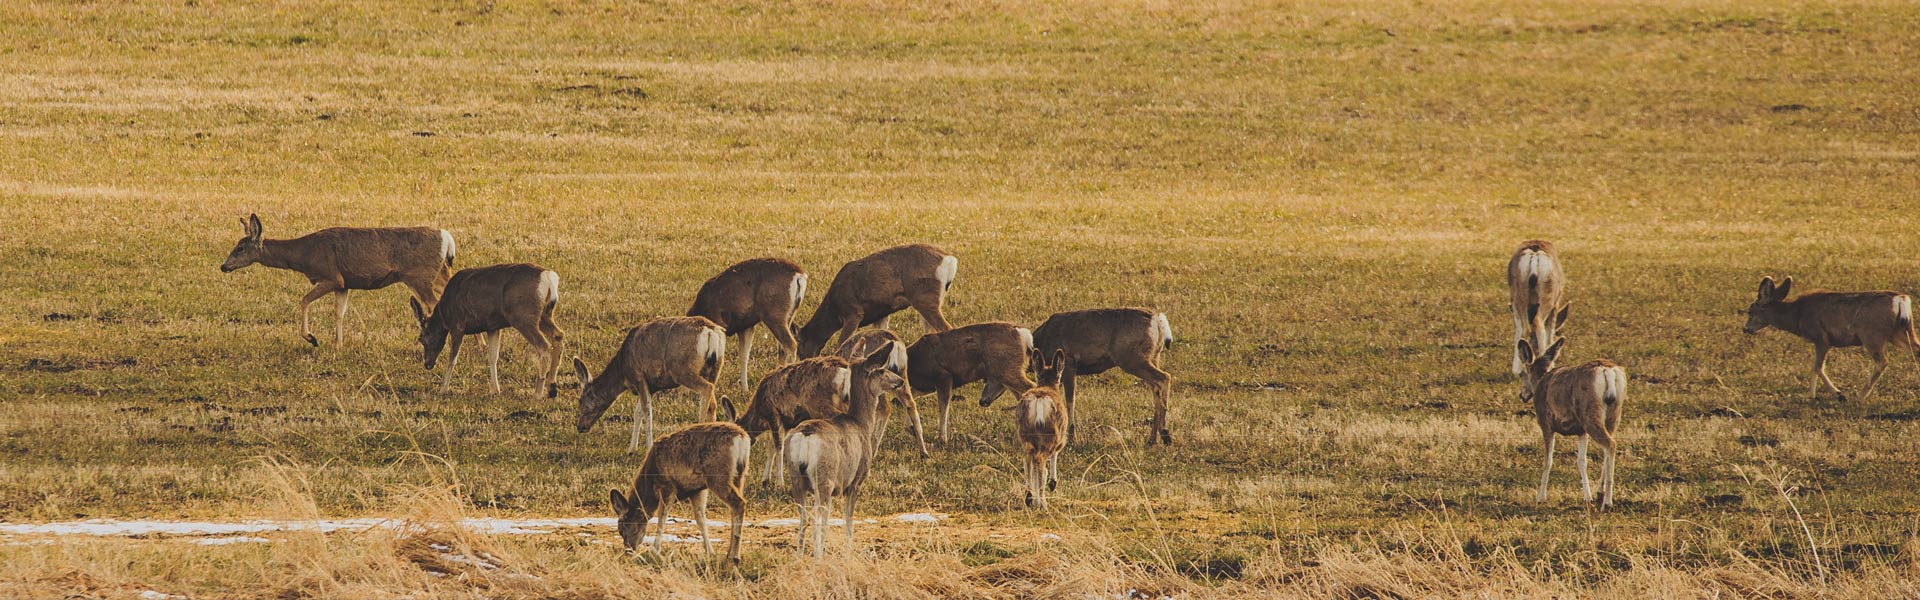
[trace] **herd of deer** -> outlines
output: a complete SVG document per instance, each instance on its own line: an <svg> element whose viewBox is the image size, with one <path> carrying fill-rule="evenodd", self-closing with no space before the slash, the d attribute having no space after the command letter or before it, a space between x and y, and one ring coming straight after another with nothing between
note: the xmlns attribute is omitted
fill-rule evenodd
<svg viewBox="0 0 1920 600"><path fill-rule="evenodd" d="M692 500L707 550L705 507L711 492L730 508L733 528L727 558L737 561L752 438L771 431L772 447L762 481L792 479L790 491L803 516L798 548L820 554L833 499L842 497L849 544L857 496L884 438L890 402L904 408L921 457L929 452L914 396L932 392L939 403L939 441L947 442L954 387L984 381L979 403L984 408L1010 390L1019 400L1013 411L1026 472L1027 506L1046 509L1046 493L1057 485L1059 456L1075 435L1075 378L1120 368L1154 393L1148 445L1172 443L1166 420L1171 378L1158 364L1174 340L1165 314L1130 307L1057 313L1032 330L1002 321L952 327L941 313L945 295L956 277L958 259L930 245L890 247L841 267L807 323L795 323L809 277L797 263L772 257L735 264L702 285L686 317L657 318L632 328L597 378L577 356L572 363L580 386L576 428L586 433L623 392L637 394L629 452L649 446L631 490L610 493L625 546L637 550L649 521L665 522L670 499ZM452 271L456 247L449 231L426 228L330 228L294 239L264 239L257 215L242 221L246 233L220 268L229 272L255 263L304 273L314 286L299 303L303 338L317 346L308 319L310 303L332 293L336 304L336 343L343 343L348 291L407 286L428 370L447 352L446 388L464 336L485 334L492 388L499 392L500 331L519 331L539 358L539 390L554 398L564 335L553 320L560 293L558 274L531 264L506 264ZM1575 436L1584 497L1595 499L1586 464L1589 437L1604 450L1599 502L1609 508L1615 496L1616 431L1626 394L1626 370L1606 359L1557 368L1566 340L1556 332L1568 319L1567 278L1552 243L1533 239L1512 254L1507 271L1515 328L1512 371L1522 379L1521 398L1533 404L1543 443L1543 467L1537 500L1546 500L1556 435ZM1788 301L1792 277L1777 284L1768 276L1748 310L1747 334L1774 326L1815 344L1813 393L1838 390L1824 372L1825 355L1833 347L1864 346L1876 365L1861 397L1870 395L1886 366L1884 349L1890 342L1920 352L1908 296L1894 292L1809 292ZM654 438L651 394L684 387L701 397L701 422ZM738 336L741 387L753 391L744 412L715 393L729 337ZM780 347L785 361L752 385L750 363L754 332L764 326ZM889 315L910 307L923 316L929 332L909 345L887 329Z"/></svg>

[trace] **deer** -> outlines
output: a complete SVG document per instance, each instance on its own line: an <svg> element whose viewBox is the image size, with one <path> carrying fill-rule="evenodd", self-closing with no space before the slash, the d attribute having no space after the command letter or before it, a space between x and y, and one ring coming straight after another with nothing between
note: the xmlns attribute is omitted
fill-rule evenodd
<svg viewBox="0 0 1920 600"><path fill-rule="evenodd" d="M817 357L836 334L843 340L860 327L877 324L881 329L888 329L889 315L910 306L920 313L930 331L941 332L952 328L941 312L945 294L954 281L958 261L956 257L930 245L912 244L887 249L848 263L839 270L811 318L796 331L799 358Z"/></svg>
<svg viewBox="0 0 1920 600"><path fill-rule="evenodd" d="M1078 421L1076 410L1076 379L1082 375L1096 375L1117 367L1138 379L1138 384L1152 392L1154 401L1153 415L1146 446L1172 445L1167 416L1172 377L1160 367L1163 355L1175 342L1166 314L1142 308L1106 308L1055 313L1033 331L1034 348L1043 353L1063 349L1070 359L1064 366L1061 383L1069 423L1068 444L1076 437Z"/></svg>
<svg viewBox="0 0 1920 600"><path fill-rule="evenodd" d="M940 440L943 445L949 441L950 406L954 387L985 380L979 404L986 408L1005 391L1023 394L1035 385L1026 375L1029 352L1034 346L1033 332L1007 322L986 322L924 335L908 347L908 381L912 391L918 393L935 392L940 413Z"/></svg>
<svg viewBox="0 0 1920 600"><path fill-rule="evenodd" d="M702 398L701 421L713 421L720 405L715 396L715 381L725 353L725 331L720 325L701 317L668 317L651 320L628 330L621 346L598 378L592 377L583 361L576 355L573 362L581 393L578 403L577 432L586 433L622 393L632 391L638 395L628 453L632 453L640 447L642 420L645 424L648 444L652 444L654 427L651 397L653 393L685 387Z"/></svg>
<svg viewBox="0 0 1920 600"><path fill-rule="evenodd" d="M874 439L877 406L882 395L895 393L906 384L901 377L886 368L893 349L884 347L861 360L852 367L851 394L849 412L829 418L807 420L786 434L783 456L786 467L794 472L790 495L802 514L796 551L804 555L810 520L812 524L814 558L819 558L823 552L825 531L834 496L845 498L844 520L849 548L853 543L855 504L875 454Z"/></svg>
<svg viewBox="0 0 1920 600"><path fill-rule="evenodd" d="M892 331L876 329L859 332L841 342L834 353L842 358L852 361L867 355L884 346L891 345L894 351L886 368L898 375L906 378L910 361L906 350L907 345ZM928 458L930 454L924 438L920 413L913 395L909 390L903 388L894 398L894 403L908 410L908 424L915 437L921 458ZM883 441L890 419L889 403L882 402L877 408L879 424L875 441L877 449Z"/></svg>
<svg viewBox="0 0 1920 600"><path fill-rule="evenodd" d="M1889 344L1913 350L1920 359L1920 338L1916 338L1910 297L1893 291L1837 292L1822 290L1809 291L1792 300L1787 299L1793 283L1792 277L1785 277L1777 287L1770 276L1760 282L1757 299L1749 307L1744 333L1752 335L1770 327L1785 331L1814 344L1813 379L1810 394L1815 401L1819 398L1822 383L1842 400L1846 399L1825 371L1826 356L1831 348L1862 347L1876 364L1860 397L1863 402L1870 396L1887 366L1885 350Z"/></svg>
<svg viewBox="0 0 1920 600"><path fill-rule="evenodd" d="M1601 469L1601 506L1611 508L1615 495L1614 470L1618 446L1615 434L1626 395L1627 373L1623 367L1604 359L1594 360L1574 367L1556 368L1555 363L1565 343L1565 338L1560 338L1538 355L1529 340L1516 341L1516 350L1528 366L1523 374L1522 401L1532 402L1543 440L1543 469L1536 501L1545 502L1552 467L1556 435L1577 436L1576 457L1584 498L1590 502L1594 499L1593 487L1589 478L1587 446L1589 437L1606 452Z"/></svg>
<svg viewBox="0 0 1920 600"><path fill-rule="evenodd" d="M501 393L499 377L500 331L510 328L520 333L538 356L539 393L543 392L550 398L557 396L556 376L564 337L553 318L559 297L559 278L556 272L531 264L519 263L464 269L452 277L430 313L417 299L408 299L420 330L419 340L424 352L424 367L434 370L439 354L446 349L448 365L441 386L442 393L449 389L464 336L485 334L492 392Z"/></svg>
<svg viewBox="0 0 1920 600"><path fill-rule="evenodd" d="M1563 303L1566 280L1560 259L1552 243L1544 240L1530 240L1522 243L1510 259L1507 271L1511 305L1515 328L1515 341L1527 340L1536 348L1546 347L1556 336L1558 328L1563 325L1568 315L1568 306ZM1518 376L1525 370L1525 362L1516 352L1511 367L1511 374Z"/></svg>
<svg viewBox="0 0 1920 600"><path fill-rule="evenodd" d="M313 286L298 304L301 336L312 346L320 345L310 326L310 304L331 293L335 303L336 346L344 346L349 290L378 290L398 283L406 286L416 301L432 306L451 276L456 247L452 234L441 228L327 228L293 239L266 239L257 213L242 220L244 235L219 267L226 274L254 264L299 272L307 277Z"/></svg>
<svg viewBox="0 0 1920 600"><path fill-rule="evenodd" d="M735 264L705 282L699 291L687 315L703 317L723 325L729 337L738 336L741 389L753 390L749 380L751 351L755 326L763 324L783 352L784 362L791 362L798 352L792 325L806 289L808 276L798 264L780 258L755 258Z"/></svg>
<svg viewBox="0 0 1920 600"><path fill-rule="evenodd" d="M1066 350L1055 349L1051 361L1037 348L1032 354L1031 363L1037 366L1037 385L1023 393L1014 413L1018 435L1026 468L1027 488L1026 507L1047 510L1046 493L1057 488L1059 456L1067 444L1072 418L1060 386L1063 372L1071 365Z"/></svg>
<svg viewBox="0 0 1920 600"><path fill-rule="evenodd" d="M663 556L662 540L668 518L668 506L673 499L692 500L705 556L711 557L712 551L706 515L709 494L716 495L731 510L731 533L727 553L727 561L738 565L740 542L746 508L744 491L752 439L737 425L723 421L689 425L652 441L629 493L613 488L610 495L619 533L627 551L636 551L644 539L649 520L657 520L661 528L654 541L654 553Z"/></svg>
<svg viewBox="0 0 1920 600"><path fill-rule="evenodd" d="M780 459L786 432L806 420L832 417L846 412L847 399L852 392L852 366L850 361L836 356L826 356L803 360L783 366L763 376L744 413L736 413L730 401L723 403L723 412L753 437L772 431L772 448L762 479L763 483L775 480L786 483L784 465Z"/></svg>

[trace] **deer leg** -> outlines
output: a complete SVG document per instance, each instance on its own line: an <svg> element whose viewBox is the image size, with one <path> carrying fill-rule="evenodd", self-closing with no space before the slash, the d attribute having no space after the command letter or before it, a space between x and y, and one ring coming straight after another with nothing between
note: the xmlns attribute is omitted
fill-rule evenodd
<svg viewBox="0 0 1920 600"><path fill-rule="evenodd" d="M1866 350L1875 363L1875 367L1859 400L1863 402L1869 398L1887 366L1884 344L1866 345Z"/></svg>
<svg viewBox="0 0 1920 600"><path fill-rule="evenodd" d="M767 320L763 321L775 343L781 348L783 360L782 364L794 362L797 357L797 343L790 325L791 321L791 315L773 320Z"/></svg>
<svg viewBox="0 0 1920 600"><path fill-rule="evenodd" d="M1519 341L1526 339L1528 331L1524 320L1520 313L1516 311L1514 315L1514 322L1516 330L1514 338L1514 343L1510 344L1513 352L1513 357L1511 369L1511 374L1517 376L1523 374L1526 367L1521 358L1518 346Z"/></svg>
<svg viewBox="0 0 1920 600"><path fill-rule="evenodd" d="M1576 439L1576 467L1580 474L1584 500L1589 502L1593 500L1592 488L1588 473L1588 454L1587 450L1589 435L1583 434Z"/></svg>
<svg viewBox="0 0 1920 600"><path fill-rule="evenodd" d="M1140 378L1140 383L1153 394L1153 416L1147 445L1152 446L1159 443L1171 446L1171 438L1167 422L1167 414L1172 376L1152 364L1141 364L1124 370ZM1070 417L1069 426L1072 422Z"/></svg>
<svg viewBox="0 0 1920 600"><path fill-rule="evenodd" d="M910 389L903 388L899 395L900 400L908 412L909 423L919 448L920 455L923 459L931 456L924 436L922 422L916 401Z"/></svg>
<svg viewBox="0 0 1920 600"><path fill-rule="evenodd" d="M1058 478L1058 464L1061 453L1057 452L1049 457L1048 464L1048 481L1047 490L1050 492L1057 490Z"/></svg>
<svg viewBox="0 0 1920 600"><path fill-rule="evenodd" d="M652 412L650 387L645 381L634 387L637 395L630 439L629 454L633 453L640 447L642 422L644 419L647 436L647 444L650 450L652 444L653 434Z"/></svg>
<svg viewBox="0 0 1920 600"><path fill-rule="evenodd" d="M1592 432L1593 440L1606 452L1602 467L1601 504L1603 508L1612 507L1613 497L1613 468L1616 451L1615 441L1609 432L1603 430ZM1587 500L1592 501L1591 496Z"/></svg>
<svg viewBox="0 0 1920 600"><path fill-rule="evenodd" d="M890 313L889 315L883 316L878 320L875 323L876 328L883 330L890 330ZM843 341L846 338L842 337Z"/></svg>
<svg viewBox="0 0 1920 600"><path fill-rule="evenodd" d="M661 493L659 497L659 507L657 513L658 525L654 543L656 555L664 556L663 544L669 519L668 512L668 507L672 497L672 493Z"/></svg>
<svg viewBox="0 0 1920 600"><path fill-rule="evenodd" d="M859 327L864 314L863 310L854 312L856 313L846 316L838 333L838 340L843 343L850 338Z"/></svg>
<svg viewBox="0 0 1920 600"><path fill-rule="evenodd" d="M772 437L770 447L770 454L767 460L767 465L763 472L762 484L767 484L774 481L776 475L784 461L783 452L784 432L777 416L773 420L774 429L770 431Z"/></svg>
<svg viewBox="0 0 1920 600"><path fill-rule="evenodd" d="M301 319L301 333L304 339L314 346L318 345L317 339L312 333L310 325L310 310L311 304L320 298L341 288L332 281L315 282L314 287L303 297L298 306Z"/></svg>
<svg viewBox="0 0 1920 600"><path fill-rule="evenodd" d="M721 500L730 508L731 531L728 549L728 561L737 564L739 560L738 550L740 545L741 534L744 524L744 519L746 504L741 492L735 484L731 481L724 491Z"/></svg>
<svg viewBox="0 0 1920 600"><path fill-rule="evenodd" d="M1552 431L1543 429L1543 468L1540 485L1535 499L1540 502L1545 502L1547 498L1547 491L1553 459L1555 438Z"/></svg>
<svg viewBox="0 0 1920 600"><path fill-rule="evenodd" d="M717 397L715 384L703 378L696 378L691 381L680 384L697 395L701 401L700 411L702 422L710 422L716 420L719 410L719 403Z"/></svg>
<svg viewBox="0 0 1920 600"><path fill-rule="evenodd" d="M1026 489L1025 506L1031 509L1036 507L1038 489L1035 482L1035 462L1032 455L1024 456L1023 466L1024 484Z"/></svg>
<svg viewBox="0 0 1920 600"><path fill-rule="evenodd" d="M703 556L710 559L712 552L708 524L706 516L706 510L709 498L708 490L703 490L696 495L694 500L695 516L703 547Z"/></svg>
<svg viewBox="0 0 1920 600"><path fill-rule="evenodd" d="M943 332L953 328L944 317L942 309L944 298L944 291L936 283L931 291L913 295L913 305L916 311L920 313L930 332Z"/></svg>
<svg viewBox="0 0 1920 600"><path fill-rule="evenodd" d="M491 391L495 394L501 393L498 368L501 346L498 330L486 332L484 336L487 345Z"/></svg>
<svg viewBox="0 0 1920 600"><path fill-rule="evenodd" d="M825 534L830 527L829 516L832 510L832 497L827 493L817 488L814 494L816 498L815 511L816 525L813 530L813 557L817 559L823 557Z"/></svg>
<svg viewBox="0 0 1920 600"><path fill-rule="evenodd" d="M1068 444L1072 444L1076 438L1079 422L1076 412L1077 372L1070 360L1062 370L1060 383L1064 398L1068 425L1067 436Z"/></svg>
<svg viewBox="0 0 1920 600"><path fill-rule="evenodd" d="M1823 343L1816 343L1813 370L1815 376L1812 386L1812 397L1817 400L1821 384L1824 382L1828 390L1840 395L1840 391L1827 374L1825 368L1826 357L1830 347ZM1843 394L1841 399L1845 400Z"/></svg>
<svg viewBox="0 0 1920 600"><path fill-rule="evenodd" d="M856 548L854 534L854 519L855 509L858 493L858 487L847 489L845 496L845 507L843 511L843 517L846 533L847 545L849 554L855 553Z"/></svg>
<svg viewBox="0 0 1920 600"><path fill-rule="evenodd" d="M341 289L334 292L336 319L335 318L336 330L336 346L344 346L344 325L348 307L348 290Z"/></svg>
<svg viewBox="0 0 1920 600"><path fill-rule="evenodd" d="M450 333L447 345L448 356L440 390L443 394L450 390L451 382L460 352L460 347L465 336L458 333Z"/></svg>
<svg viewBox="0 0 1920 600"><path fill-rule="evenodd" d="M801 519L797 528L798 532L796 543L796 554L805 556L808 529L814 517L812 508L810 495L803 493L796 500Z"/></svg>
<svg viewBox="0 0 1920 600"><path fill-rule="evenodd" d="M519 332L529 344L536 359L536 380L535 395L537 396L553 388L552 373L558 369L553 367L559 353L549 340L547 329L553 328L551 321L543 319L540 323L523 326L515 326L515 330Z"/></svg>
<svg viewBox="0 0 1920 600"><path fill-rule="evenodd" d="M952 398L952 382L950 377L942 377L940 381L936 392L940 415L939 423L940 427L940 441L943 446L949 442L949 432L950 410Z"/></svg>
<svg viewBox="0 0 1920 600"><path fill-rule="evenodd" d="M750 328L741 333L740 353L741 387L746 393L751 394L753 389L749 380L751 349L754 334L754 330Z"/></svg>

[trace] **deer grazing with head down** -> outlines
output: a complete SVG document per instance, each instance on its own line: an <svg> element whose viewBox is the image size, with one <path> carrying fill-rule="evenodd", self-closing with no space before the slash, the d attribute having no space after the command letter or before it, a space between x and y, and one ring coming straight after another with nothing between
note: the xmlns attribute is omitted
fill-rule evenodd
<svg viewBox="0 0 1920 600"><path fill-rule="evenodd" d="M987 407L1006 390L1022 395L1035 385L1026 375L1028 356L1034 345L1032 331L1004 322L987 322L924 335L908 347L908 382L915 393L935 392L940 414L940 439L943 444L949 441L950 409L954 388L977 381L985 381L979 401L980 406Z"/></svg>
<svg viewBox="0 0 1920 600"><path fill-rule="evenodd" d="M1535 348L1544 348L1557 337L1557 331L1567 319L1569 309L1563 302L1566 279L1560 260L1552 243L1542 240L1530 240L1523 243L1510 258L1507 273L1511 306L1515 327L1515 341L1526 340ZM1525 363L1516 352L1511 368L1513 375L1521 375L1525 369Z"/></svg>
<svg viewBox="0 0 1920 600"><path fill-rule="evenodd" d="M578 410L577 431L586 433L621 394L631 390L637 394L629 452L638 450L643 420L649 444L653 438L652 394L684 386L702 398L701 421L712 421L718 411L714 382L722 363L725 350L725 334L720 325L701 317L670 317L651 320L629 330L621 346L598 378L592 377L583 361L575 356L573 363L581 389Z"/></svg>
<svg viewBox="0 0 1920 600"><path fill-rule="evenodd" d="M1860 398L1863 402L1870 396L1887 366L1885 350L1889 344L1914 351L1920 357L1920 339L1916 339L1910 299L1907 295L1890 291L1852 292L1810 291L1792 300L1787 300L1794 279L1787 277L1777 287L1770 276L1760 282L1757 299L1749 306L1745 333L1754 334L1769 327L1780 329L1814 344L1812 395L1817 400L1822 383L1835 394L1841 394L1824 369L1827 352L1834 347L1863 347L1876 364Z"/></svg>
<svg viewBox="0 0 1920 600"><path fill-rule="evenodd" d="M398 283L406 285L416 300L425 305L432 305L451 276L456 249L452 235L445 230L428 228L328 228L294 239L264 239L261 220L253 214L242 221L245 236L237 243L220 267L222 272L231 272L255 264L298 272L307 277L313 286L298 304L302 337L312 345L319 345L310 327L310 304L324 296L333 294L335 303L336 344L344 344L344 325L349 290L376 290Z"/></svg>
<svg viewBox="0 0 1920 600"><path fill-rule="evenodd" d="M1172 346L1174 339L1166 315L1149 310L1137 308L1109 308L1056 313L1033 331L1034 348L1043 354L1063 349L1070 359L1061 376L1061 386L1070 423L1068 442L1072 441L1079 423L1076 406L1076 379L1082 375L1095 375L1117 367L1139 379L1139 384L1152 392L1154 404L1147 445L1172 444L1168 425L1168 409L1172 377L1159 366L1164 352Z"/></svg>
<svg viewBox="0 0 1920 600"><path fill-rule="evenodd" d="M1522 400L1532 402L1543 439L1543 470L1536 500L1545 502L1553 462L1555 435L1577 436L1576 457L1585 499L1592 502L1594 494L1587 470L1587 443L1590 436L1606 453L1602 466L1601 501L1602 507L1611 507L1615 494L1614 472L1618 443L1614 436L1626 395L1627 374L1624 368L1604 359L1591 361L1575 367L1555 368L1555 362L1565 344L1565 338L1558 338L1550 347L1537 354L1529 340L1516 341L1516 349L1527 367L1523 373Z"/></svg>
<svg viewBox="0 0 1920 600"><path fill-rule="evenodd" d="M750 359L755 326L764 325L783 352L786 362L792 362L797 352L793 329L794 318L806 290L808 276L800 266L790 261L776 258L756 258L735 264L704 283L687 314L706 318L724 326L728 336L739 336L739 360L741 389L750 391Z"/></svg>
<svg viewBox="0 0 1920 600"><path fill-rule="evenodd" d="M901 377L886 369L892 349L883 347L853 366L849 412L827 419L814 419L803 422L787 434L783 455L786 467L795 473L790 494L802 513L797 550L804 554L810 522L813 535L813 554L818 558L823 552L824 536L834 496L845 498L844 520L849 548L853 543L855 503L875 455L876 408L881 396L894 393L905 384Z"/></svg>
<svg viewBox="0 0 1920 600"><path fill-rule="evenodd" d="M893 332L881 329L860 331L844 341L835 350L834 354L849 361L858 360L883 347L893 347L893 353L886 368L902 377L907 377L910 363L906 344ZM910 390L903 386L891 404L897 404L907 410L907 423L915 438L921 458L926 458L930 455L923 433L921 417L915 400ZM877 408L878 428L876 435L876 448L883 441L890 421L890 403L882 402Z"/></svg>
<svg viewBox="0 0 1920 600"><path fill-rule="evenodd" d="M556 273L533 264L521 263L465 269L454 275L430 313L416 300L410 299L409 303L420 326L420 341L424 351L424 366L431 371L444 347L448 364L441 387L443 391L449 388L463 338L468 335L485 334L492 392L501 392L499 379L500 331L511 328L519 332L532 347L538 359L539 392L553 398L557 393L556 377L564 336L552 320L559 296L559 278Z"/></svg>
<svg viewBox="0 0 1920 600"><path fill-rule="evenodd" d="M847 409L847 399L853 390L853 369L850 361L834 356L806 359L780 367L762 377L744 412L736 414L730 401L723 404L723 412L752 437L773 431L772 448L762 480L786 482L785 472L780 457L787 431L800 423L811 419L828 418L844 413Z"/></svg>
<svg viewBox="0 0 1920 600"><path fill-rule="evenodd" d="M1033 352L1032 360L1038 374L1037 385L1022 394L1015 411L1016 426L1026 467L1027 487L1026 506L1042 510L1048 508L1045 494L1057 486L1059 457L1068 442L1071 415L1059 387L1063 371L1071 359L1065 351L1056 349L1051 360L1038 349Z"/></svg>
<svg viewBox="0 0 1920 600"><path fill-rule="evenodd" d="M652 441L629 494L617 489L611 490L611 500L624 546L630 551L637 550L644 539L649 521L657 521L660 526L655 538L655 553L661 554L669 503L675 499L692 501L704 551L710 557L712 552L706 515L709 494L716 495L731 511L731 533L727 554L728 561L738 564L740 542L746 508L744 489L750 454L750 437L735 424L722 422L693 424Z"/></svg>
<svg viewBox="0 0 1920 600"><path fill-rule="evenodd" d="M797 331L798 356L802 358L818 356L837 333L843 341L861 326L876 324L886 330L889 315L909 307L916 309L925 320L930 331L945 331L951 328L942 313L943 296L953 283L957 270L957 258L931 245L913 244L886 249L844 265L836 275L810 320Z"/></svg>

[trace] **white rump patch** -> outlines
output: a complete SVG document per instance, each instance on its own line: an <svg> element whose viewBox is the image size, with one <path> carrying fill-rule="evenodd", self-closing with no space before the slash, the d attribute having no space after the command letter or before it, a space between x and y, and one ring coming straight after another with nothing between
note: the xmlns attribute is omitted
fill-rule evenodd
<svg viewBox="0 0 1920 600"><path fill-rule="evenodd" d="M1892 306L1895 316L1900 320L1908 322L1912 322L1911 306L1911 302L1909 297L1905 295L1896 295L1892 301Z"/></svg>
<svg viewBox="0 0 1920 600"><path fill-rule="evenodd" d="M941 284L943 290L951 285L955 278L957 273L957 257L950 255L942 258L941 262L936 271L935 277Z"/></svg>
<svg viewBox="0 0 1920 600"><path fill-rule="evenodd" d="M1152 339L1161 348L1170 347L1174 340L1169 321L1164 313L1155 313L1152 319L1151 325Z"/></svg>
<svg viewBox="0 0 1920 600"><path fill-rule="evenodd" d="M448 230L440 230L441 250L442 257L446 264L451 265L456 256L457 248L452 235Z"/></svg>
<svg viewBox="0 0 1920 600"><path fill-rule="evenodd" d="M851 395L851 370L847 368L838 368L833 377L833 384L842 399L846 399L850 401Z"/></svg>
<svg viewBox="0 0 1920 600"><path fill-rule="evenodd" d="M1546 254L1532 249L1522 251L1521 256L1518 262L1520 276L1524 278L1530 275L1536 278L1542 286L1552 279L1553 271L1555 266L1553 258Z"/></svg>
<svg viewBox="0 0 1920 600"><path fill-rule="evenodd" d="M734 464L744 469L749 461L751 450L751 436L742 435L736 436L731 450L732 452L731 456Z"/></svg>
<svg viewBox="0 0 1920 600"><path fill-rule="evenodd" d="M888 343L892 349L885 367L904 377L907 371L908 357L905 345L898 342L888 341Z"/></svg>
<svg viewBox="0 0 1920 600"><path fill-rule="evenodd" d="M1023 349L1030 350L1034 349L1033 335L1030 329L1024 328L1016 328L1016 332L1021 342Z"/></svg>
<svg viewBox="0 0 1920 600"><path fill-rule="evenodd" d="M704 359L717 361L725 351L725 330L717 327L710 327L702 330L696 341L696 354Z"/></svg>
<svg viewBox="0 0 1920 600"><path fill-rule="evenodd" d="M1028 403L1029 407L1028 420L1035 425L1045 425L1051 416L1052 402L1048 401L1043 397Z"/></svg>
<svg viewBox="0 0 1920 600"><path fill-rule="evenodd" d="M1594 391L1597 397L1604 399L1611 398L1617 401L1625 398L1627 378L1624 368L1615 366L1598 369L1594 374Z"/></svg>
<svg viewBox="0 0 1920 600"><path fill-rule="evenodd" d="M822 441L818 437L809 435L799 431L795 431L788 434L784 446L786 463L789 469L797 472L802 471L805 467L818 464L821 452Z"/></svg>
<svg viewBox="0 0 1920 600"><path fill-rule="evenodd" d="M537 293L538 297L544 304L554 304L558 302L559 296L559 277L556 272L549 270L541 271Z"/></svg>
<svg viewBox="0 0 1920 600"><path fill-rule="evenodd" d="M790 314L797 314L798 307L800 306L804 297L808 281L808 276L804 273L796 273L790 283Z"/></svg>

